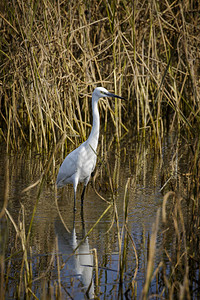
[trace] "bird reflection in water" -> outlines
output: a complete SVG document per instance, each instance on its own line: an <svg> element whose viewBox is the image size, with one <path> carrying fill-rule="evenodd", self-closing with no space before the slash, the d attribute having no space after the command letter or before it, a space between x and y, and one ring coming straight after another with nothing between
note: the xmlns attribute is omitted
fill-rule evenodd
<svg viewBox="0 0 200 300"><path fill-rule="evenodd" d="M58 242L58 249L60 257L64 263L61 269L61 279L62 283L69 279L70 286L67 286L67 290L69 287L72 291L72 281L73 283L73 288L72 295L74 292L73 299L80 299L84 292L89 299L93 299L94 297L93 267L93 255L90 249L89 245L88 236L83 240L83 239L85 236L85 226L84 221L83 210L81 210L81 233L76 233L75 226L75 214L74 212L73 229L71 232L68 232L60 219L56 219L55 224L55 231L57 236ZM80 243L82 241L84 242Z"/></svg>

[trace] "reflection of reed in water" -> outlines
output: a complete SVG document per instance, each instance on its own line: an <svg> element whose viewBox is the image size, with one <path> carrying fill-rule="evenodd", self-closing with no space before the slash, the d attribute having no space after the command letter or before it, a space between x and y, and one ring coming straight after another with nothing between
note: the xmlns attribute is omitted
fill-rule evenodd
<svg viewBox="0 0 200 300"><path fill-rule="evenodd" d="M80 287L80 281L87 295L90 299L94 297L94 285L92 276L93 274L93 256L90 250L89 244L88 237L82 242L78 248L77 247L80 242L85 236L85 231L83 217L82 213L82 231L79 238L77 234L75 228L75 214L74 219L73 230L68 233L60 219L55 220L55 230L58 240L58 246L59 254L61 255L64 262L63 268L61 270L61 280L65 280L63 278L74 278L74 290ZM72 287L70 280L70 288ZM76 247L78 249L75 251Z"/></svg>

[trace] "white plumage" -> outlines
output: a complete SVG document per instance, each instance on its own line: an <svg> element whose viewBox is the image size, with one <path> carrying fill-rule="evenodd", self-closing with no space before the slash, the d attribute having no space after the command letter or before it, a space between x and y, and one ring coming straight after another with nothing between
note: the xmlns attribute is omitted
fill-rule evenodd
<svg viewBox="0 0 200 300"><path fill-rule="evenodd" d="M113 97L123 99L125 99L121 97L116 95L109 92L103 87L97 87L94 91L92 95L92 102L93 124L92 129L88 139L77 148L68 155L63 162L59 170L57 178L57 187L62 187L69 183L73 184L74 190L74 210L76 210L76 194L77 186L79 182L84 182L84 186L83 191L81 196L82 206L84 197L85 189L89 181L91 174L95 167L97 158L96 153L98 142L100 125L100 121L98 107L98 102L99 98L104 97Z"/></svg>

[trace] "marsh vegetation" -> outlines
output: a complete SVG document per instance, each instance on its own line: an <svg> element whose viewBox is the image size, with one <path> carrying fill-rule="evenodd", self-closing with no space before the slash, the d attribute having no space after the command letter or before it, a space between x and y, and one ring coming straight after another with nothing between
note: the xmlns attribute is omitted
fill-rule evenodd
<svg viewBox="0 0 200 300"><path fill-rule="evenodd" d="M84 1L72 3L67 1L26 1L2 1L0 5L1 44L0 49L0 125L1 161L0 264L0 299L78 299L82 298L145 299L151 298L166 299L194 299L200 297L200 210L199 202L200 142L199 136L200 128L200 9L198 1ZM128 100L100 100L101 128L96 171L86 192L86 198L83 211L79 205L77 214L73 215L73 191L70 186L57 194L55 183L57 171L65 156L87 138L91 128L91 93L96 86L103 86Z"/></svg>

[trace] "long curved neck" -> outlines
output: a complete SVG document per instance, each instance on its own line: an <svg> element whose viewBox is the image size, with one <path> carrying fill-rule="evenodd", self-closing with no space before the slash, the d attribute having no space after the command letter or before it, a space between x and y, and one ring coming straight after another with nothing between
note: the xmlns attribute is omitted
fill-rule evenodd
<svg viewBox="0 0 200 300"><path fill-rule="evenodd" d="M100 126L100 120L98 108L98 100L93 94L92 96L92 104L93 120L93 124L91 132L89 136L88 141L92 148L96 151L98 143L99 134Z"/></svg>

